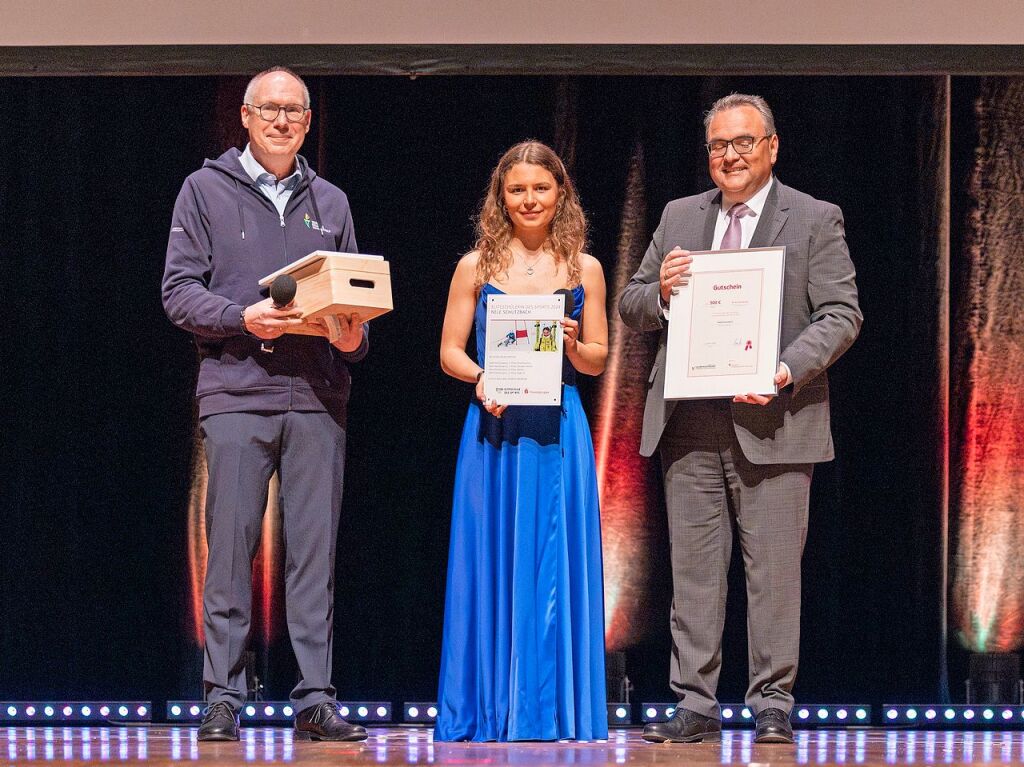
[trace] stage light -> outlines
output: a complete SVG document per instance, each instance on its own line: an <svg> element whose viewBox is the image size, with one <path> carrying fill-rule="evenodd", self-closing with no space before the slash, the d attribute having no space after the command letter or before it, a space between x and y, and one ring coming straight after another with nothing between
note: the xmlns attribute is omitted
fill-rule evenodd
<svg viewBox="0 0 1024 767"><path fill-rule="evenodd" d="M129 713L129 709L123 705L118 708L118 714L122 717L127 717Z"/></svg>
<svg viewBox="0 0 1024 767"><path fill-rule="evenodd" d="M930 708L926 710L924 715L926 719L930 721L936 719L936 711Z"/></svg>
<svg viewBox="0 0 1024 767"><path fill-rule="evenodd" d="M956 712L952 709L947 709L944 711L944 715L947 720L951 720L955 718Z"/></svg>
<svg viewBox="0 0 1024 767"><path fill-rule="evenodd" d="M1002 718L1005 720L1010 720L1013 716L1013 712L1008 709L1002 710Z"/></svg>
<svg viewBox="0 0 1024 767"><path fill-rule="evenodd" d="M14 717L18 714L18 709L14 706L10 706L7 708L7 712L10 717Z"/></svg>
<svg viewBox="0 0 1024 767"><path fill-rule="evenodd" d="M26 707L25 712L27 716L31 717L35 716L36 712L36 707L31 705Z"/></svg>
<svg viewBox="0 0 1024 767"><path fill-rule="evenodd" d="M665 722L675 714L676 708L675 704L664 702L650 702L646 703L642 703L639 710L642 723L652 723ZM627 705L625 704L615 704L618 705Z"/></svg>
<svg viewBox="0 0 1024 767"><path fill-rule="evenodd" d="M51 717L54 715L55 711L53 707L51 706L46 706L44 709L44 713L46 717Z"/></svg>
<svg viewBox="0 0 1024 767"><path fill-rule="evenodd" d="M291 718L294 714L294 710L291 705L287 705L282 708L282 712L285 716Z"/></svg>
<svg viewBox="0 0 1024 767"><path fill-rule="evenodd" d="M626 718L628 715L628 710L624 707L617 707L615 713L617 718L621 720Z"/></svg>
<svg viewBox="0 0 1024 767"><path fill-rule="evenodd" d="M722 709L722 718L725 720L731 720L734 712L731 708L726 707Z"/></svg>
<svg viewBox="0 0 1024 767"><path fill-rule="evenodd" d="M244 712L246 716L250 718L256 716L256 710L255 706L249 705L244 708Z"/></svg>
<svg viewBox="0 0 1024 767"><path fill-rule="evenodd" d="M856 718L860 721L865 721L868 717L868 712L863 708L858 708L855 714Z"/></svg>
<svg viewBox="0 0 1024 767"><path fill-rule="evenodd" d="M987 720L991 720L994 716L994 712L990 709L985 709L982 713L983 718Z"/></svg>
<svg viewBox="0 0 1024 767"><path fill-rule="evenodd" d="M111 708L107 705L102 705L99 710L100 715L107 718L110 714Z"/></svg>
<svg viewBox="0 0 1024 767"><path fill-rule="evenodd" d="M823 708L819 708L817 712L817 717L818 715L819 720L824 720L828 718L829 714L828 710Z"/></svg>
<svg viewBox="0 0 1024 767"><path fill-rule="evenodd" d="M340 708L340 712L343 717L347 717L351 715L351 712L348 706L342 705Z"/></svg>
<svg viewBox="0 0 1024 767"><path fill-rule="evenodd" d="M917 710L911 708L906 711L906 718L909 720L915 720L917 717Z"/></svg>
<svg viewBox="0 0 1024 767"><path fill-rule="evenodd" d="M845 708L840 708L836 713L836 718L842 721L847 719L848 713Z"/></svg>
<svg viewBox="0 0 1024 767"><path fill-rule="evenodd" d="M275 708L271 705L266 705L263 710L264 715L268 717L273 717L275 713Z"/></svg>
<svg viewBox="0 0 1024 767"><path fill-rule="evenodd" d="M410 723L430 723L435 721L437 710L433 703L423 702L404 703L404 721ZM433 714L429 713L433 710Z"/></svg>
<svg viewBox="0 0 1024 767"><path fill-rule="evenodd" d="M182 713L182 709L180 705L173 705L169 707L169 709L172 715L176 717L180 716Z"/></svg>
<svg viewBox="0 0 1024 767"><path fill-rule="evenodd" d="M744 707L741 712L741 716L745 719L750 719L752 716L750 709L746 707Z"/></svg>
<svg viewBox="0 0 1024 767"><path fill-rule="evenodd" d="M898 716L898 711L894 709L890 709L886 714L887 718L891 720L895 720Z"/></svg>
<svg viewBox="0 0 1024 767"><path fill-rule="evenodd" d="M64 706L62 710L62 714L66 717L70 717L73 713L73 711L72 707L68 706Z"/></svg>
<svg viewBox="0 0 1024 767"><path fill-rule="evenodd" d="M963 717L968 720L973 720L975 713L972 709L968 709L963 712Z"/></svg>
<svg viewBox="0 0 1024 767"><path fill-rule="evenodd" d="M355 718L365 721L376 722L390 722L392 719L391 703L380 701L356 702L349 701L341 705L342 710L342 715L345 716L344 709L348 709L353 714Z"/></svg>
<svg viewBox="0 0 1024 767"><path fill-rule="evenodd" d="M810 715L809 710L805 708L801 708L797 713L798 718L802 720L806 720Z"/></svg>
<svg viewBox="0 0 1024 767"><path fill-rule="evenodd" d="M197 705L194 705L189 708L189 714L192 716L198 716L201 712L201 707Z"/></svg>

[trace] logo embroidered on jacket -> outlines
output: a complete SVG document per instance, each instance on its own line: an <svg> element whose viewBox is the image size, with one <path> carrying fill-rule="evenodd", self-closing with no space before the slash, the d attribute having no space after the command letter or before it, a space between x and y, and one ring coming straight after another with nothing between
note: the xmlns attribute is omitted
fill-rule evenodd
<svg viewBox="0 0 1024 767"><path fill-rule="evenodd" d="M310 217L308 212L304 214L303 222L308 230L309 229L319 231L323 234L329 234L332 232L326 227L321 225Z"/></svg>

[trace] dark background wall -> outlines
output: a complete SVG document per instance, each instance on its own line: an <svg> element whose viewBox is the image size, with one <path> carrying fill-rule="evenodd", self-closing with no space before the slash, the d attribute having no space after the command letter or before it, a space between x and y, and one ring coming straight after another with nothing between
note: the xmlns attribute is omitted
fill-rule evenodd
<svg viewBox="0 0 1024 767"><path fill-rule="evenodd" d="M441 374L436 354L448 283L457 256L471 246L471 219L493 164L507 146L528 136L572 148L576 179L592 225L592 251L612 272L629 158L637 141L643 145L649 231L668 200L708 188L700 114L718 96L734 90L762 93L775 109L781 144L777 173L781 181L842 206L866 319L861 339L833 369L833 421L838 459L816 470L804 579L803 661L796 695L803 700L888 702L935 699L940 683L942 566L935 456L936 259L920 209L933 203L935 169L926 150L942 126L932 111L937 79L924 77L534 77L328 77L309 82L327 114L322 136L315 125L304 152L319 172L349 192L361 250L389 258L397 311L374 323L371 356L354 370L344 517L339 542L334 676L343 698L433 700L438 664L450 496L456 447L470 388ZM216 77L0 79L0 99L8 117L0 179L0 246L5 304L2 512L0 523L0 699L122 697L161 699L200 695L201 651L188 639L185 517L193 431L194 352L189 338L165 319L158 296L171 206L184 177L222 149L224 117ZM668 700L668 570L660 580L665 613L660 628L628 653L628 671L642 700ZM730 604L721 699L741 700L745 684L743 594L737 570ZM273 652L267 695L284 698L294 679L285 639ZM962 109L953 136L970 136L970 111ZM953 147L968 158L974 145L966 139ZM597 386L582 387L591 407Z"/></svg>

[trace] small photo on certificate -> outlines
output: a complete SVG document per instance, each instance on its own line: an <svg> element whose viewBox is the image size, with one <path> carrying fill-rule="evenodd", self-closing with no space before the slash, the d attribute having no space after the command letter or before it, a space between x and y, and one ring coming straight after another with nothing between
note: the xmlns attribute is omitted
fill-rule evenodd
<svg viewBox="0 0 1024 767"><path fill-rule="evenodd" d="M774 379L778 366L785 256L785 247L720 251L694 252L688 280L675 288L670 301L667 345L665 399L732 397L750 392L769 395L777 393Z"/></svg>
<svg viewBox="0 0 1024 767"><path fill-rule="evenodd" d="M485 396L501 404L514 405L560 405L563 347L561 320L564 314L564 295L491 295L487 299L485 366Z"/></svg>

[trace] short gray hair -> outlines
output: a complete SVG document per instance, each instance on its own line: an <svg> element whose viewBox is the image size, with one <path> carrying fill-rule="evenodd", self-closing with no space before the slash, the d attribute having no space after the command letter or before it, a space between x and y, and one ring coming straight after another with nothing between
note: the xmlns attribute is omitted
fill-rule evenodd
<svg viewBox="0 0 1024 767"><path fill-rule="evenodd" d="M721 112L740 107L752 107L760 114L763 120L766 134L770 136L775 134L775 127L773 113L764 98L758 95L732 93L717 100L705 114L704 120L705 134L706 135L715 116Z"/></svg>
<svg viewBox="0 0 1024 767"><path fill-rule="evenodd" d="M258 73L250 80L245 90L242 102L247 104L252 103L253 95L258 84L261 79L266 76L275 73L284 73L296 79L302 87L304 98L303 106L308 110L310 106L310 96L308 88L302 78L289 68L282 66L274 66Z"/></svg>

